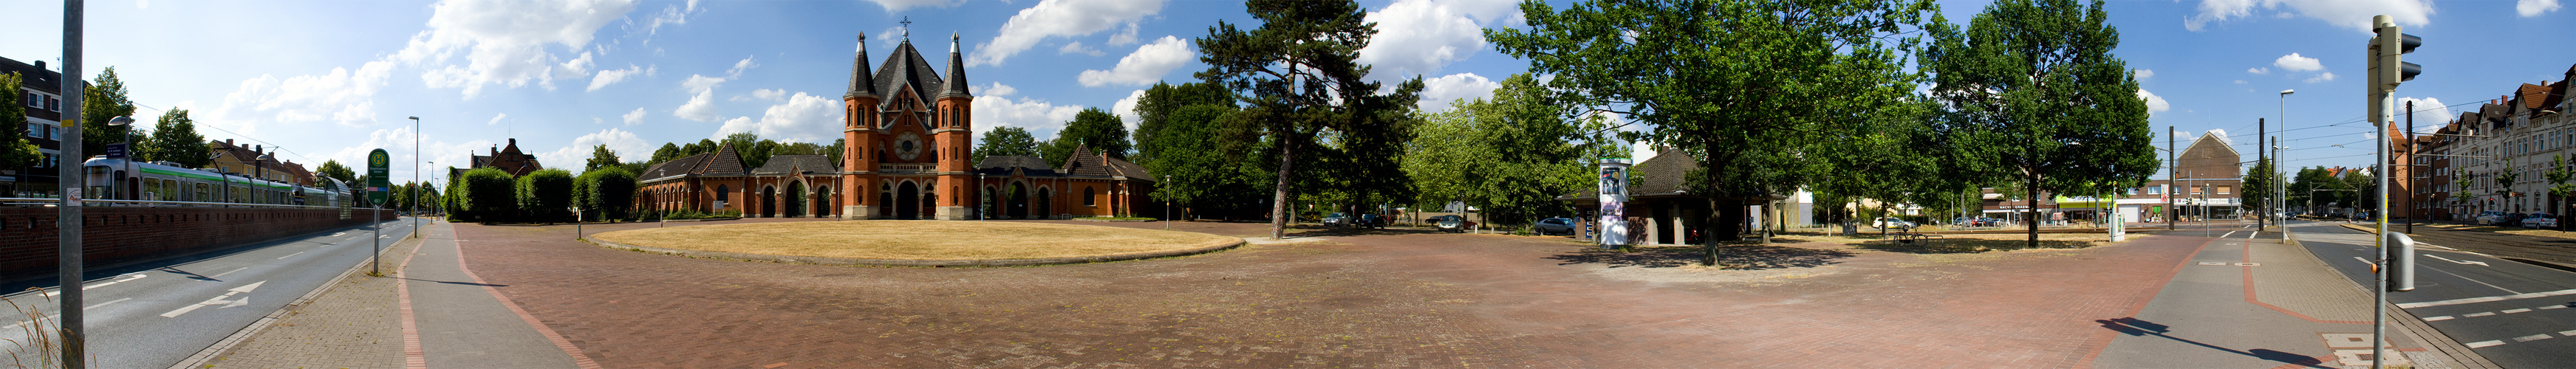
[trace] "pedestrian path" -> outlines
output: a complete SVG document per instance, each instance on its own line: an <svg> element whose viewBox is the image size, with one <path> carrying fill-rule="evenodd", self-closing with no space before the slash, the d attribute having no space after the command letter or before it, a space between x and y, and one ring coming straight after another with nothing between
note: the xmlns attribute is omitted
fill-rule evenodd
<svg viewBox="0 0 2576 369"><path fill-rule="evenodd" d="M2178 266L2173 278L2152 302L2134 316L2098 321L2104 328L2122 333L2092 363L2098 367L2366 367L2371 364L2371 299L2368 291L2339 275L2302 248L2271 237L2246 237L2254 231L2249 228L2209 240L2191 259ZM2481 366L2477 360L2457 361L2421 338L2428 334L2441 339L2437 333L2419 332L2397 323L2403 316L2392 316L2385 342L2393 353L2385 365L2409 365L2419 368L2457 368Z"/></svg>
<svg viewBox="0 0 2576 369"><path fill-rule="evenodd" d="M479 368L595 368L599 367L503 296L498 290L508 285L489 283L475 275L463 261L472 240L456 240L448 223L440 222L426 228L429 237L388 250L387 277L356 277L269 329L238 345L211 364L216 367Z"/></svg>

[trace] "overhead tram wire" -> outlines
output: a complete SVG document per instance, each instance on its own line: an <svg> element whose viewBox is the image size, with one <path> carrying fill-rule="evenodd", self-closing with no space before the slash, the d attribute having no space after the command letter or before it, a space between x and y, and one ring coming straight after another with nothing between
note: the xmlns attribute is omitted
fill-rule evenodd
<svg viewBox="0 0 2576 369"><path fill-rule="evenodd" d="M195 125L201 127L210 128L237 136L243 139L266 145L271 148L284 151L290 154L310 161L310 157L306 156L287 148L283 145L279 145L228 130L212 125ZM153 107L135 102L136 106L150 109L161 112L165 115L169 112L163 109Z"/></svg>

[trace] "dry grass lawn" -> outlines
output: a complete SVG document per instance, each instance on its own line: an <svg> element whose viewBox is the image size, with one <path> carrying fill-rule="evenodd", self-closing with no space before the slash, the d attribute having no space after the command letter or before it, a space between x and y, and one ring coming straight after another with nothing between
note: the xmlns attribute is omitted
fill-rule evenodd
<svg viewBox="0 0 2576 369"><path fill-rule="evenodd" d="M766 223L655 228L600 233L591 237L637 246L757 254L849 258L921 260L970 260L1025 259L1105 255L1215 247L1241 239L1200 233L1062 224L937 221L859 221Z"/></svg>

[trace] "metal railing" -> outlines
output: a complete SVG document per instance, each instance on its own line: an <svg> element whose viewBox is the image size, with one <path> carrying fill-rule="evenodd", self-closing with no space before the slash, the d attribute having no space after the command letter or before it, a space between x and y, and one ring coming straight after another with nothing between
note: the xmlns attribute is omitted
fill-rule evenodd
<svg viewBox="0 0 2576 369"><path fill-rule="evenodd" d="M240 203L202 202L135 200L101 200L91 199L82 201L82 207L170 207L193 208L259 208L302 209L341 209L340 207L326 206ZM55 198L0 198L0 206L41 207L53 207L59 205L61 199ZM349 209L367 209L354 207Z"/></svg>

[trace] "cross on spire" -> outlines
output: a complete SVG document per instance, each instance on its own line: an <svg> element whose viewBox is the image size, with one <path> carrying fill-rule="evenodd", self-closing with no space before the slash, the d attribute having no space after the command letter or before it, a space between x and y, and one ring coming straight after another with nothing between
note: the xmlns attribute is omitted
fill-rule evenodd
<svg viewBox="0 0 2576 369"><path fill-rule="evenodd" d="M898 23L901 23L903 28L902 31L902 36L905 40L909 40L909 30L908 28L909 24L914 23L908 20L908 16L906 16Z"/></svg>

